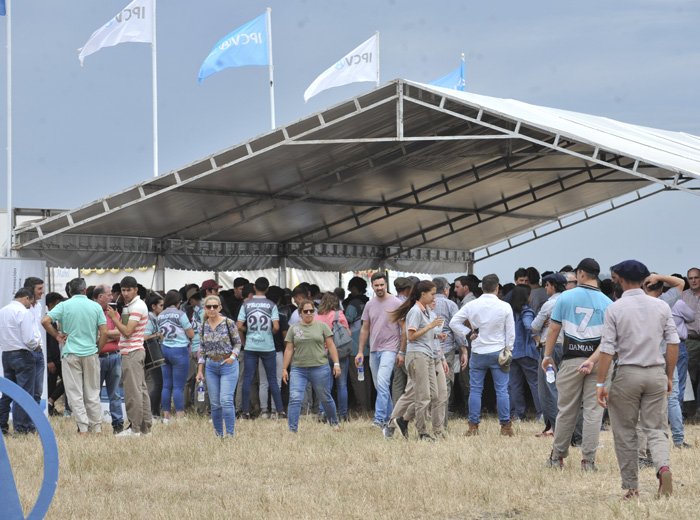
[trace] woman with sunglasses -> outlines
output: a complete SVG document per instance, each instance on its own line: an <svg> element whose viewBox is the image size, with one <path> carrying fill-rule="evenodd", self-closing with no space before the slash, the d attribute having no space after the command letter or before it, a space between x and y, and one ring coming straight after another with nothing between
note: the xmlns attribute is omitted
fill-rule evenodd
<svg viewBox="0 0 700 520"><path fill-rule="evenodd" d="M325 323L314 320L315 309L313 301L304 300L299 308L302 321L290 327L285 340L286 344L283 363L282 380L290 385L290 394L288 410L288 423L290 431L297 433L301 405L307 384L310 382L319 398L329 422L335 431L340 430L335 404L328 389L331 375L331 370L327 362L326 349L333 362L332 375L337 378L341 373L337 350L334 344L332 331ZM291 372L288 371L291 363Z"/></svg>
<svg viewBox="0 0 700 520"><path fill-rule="evenodd" d="M217 295L209 295L204 300L205 320L202 326L202 336L199 352L197 381L205 380L210 400L212 421L217 436L224 437L224 424L226 429L225 436L233 436L235 423L234 395L239 375L238 357L241 347L241 342L235 322L221 315L221 301Z"/></svg>

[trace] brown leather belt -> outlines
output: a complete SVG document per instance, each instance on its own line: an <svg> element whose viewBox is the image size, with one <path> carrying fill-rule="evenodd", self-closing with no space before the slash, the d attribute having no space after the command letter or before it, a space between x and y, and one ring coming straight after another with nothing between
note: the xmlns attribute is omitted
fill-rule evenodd
<svg viewBox="0 0 700 520"><path fill-rule="evenodd" d="M209 359L215 362L220 362L225 360L229 358L230 357L230 353L229 355L212 356L208 356L207 359Z"/></svg>

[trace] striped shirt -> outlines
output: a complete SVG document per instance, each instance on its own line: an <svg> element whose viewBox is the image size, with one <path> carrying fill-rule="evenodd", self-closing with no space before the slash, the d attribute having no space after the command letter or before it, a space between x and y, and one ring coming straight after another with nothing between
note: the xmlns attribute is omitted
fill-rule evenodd
<svg viewBox="0 0 700 520"><path fill-rule="evenodd" d="M122 354L126 354L133 351L144 348L144 338L146 326L148 322L148 311L146 305L138 295L129 304L124 307L122 314L122 322L128 326L128 322L136 320L137 324L133 332L128 338L121 334L119 342L119 347Z"/></svg>

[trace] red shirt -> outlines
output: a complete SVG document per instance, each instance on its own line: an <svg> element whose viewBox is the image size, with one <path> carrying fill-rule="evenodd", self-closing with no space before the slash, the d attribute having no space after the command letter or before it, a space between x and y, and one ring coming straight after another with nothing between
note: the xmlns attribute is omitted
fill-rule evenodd
<svg viewBox="0 0 700 520"><path fill-rule="evenodd" d="M119 341L117 338L106 343L102 351L101 352L102 354L114 352L119 352ZM108 331L116 330L116 327L105 309L104 313L106 318Z"/></svg>

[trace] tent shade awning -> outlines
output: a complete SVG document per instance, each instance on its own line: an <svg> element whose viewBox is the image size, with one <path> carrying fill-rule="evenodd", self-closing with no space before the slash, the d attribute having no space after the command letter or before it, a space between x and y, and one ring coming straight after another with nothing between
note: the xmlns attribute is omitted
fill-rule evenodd
<svg viewBox="0 0 700 520"><path fill-rule="evenodd" d="M541 236L543 227L566 228L566 218L588 209L583 219L672 188L695 194L692 181L700 179L700 138L687 134L636 126L604 118L397 80L373 91L256 138L84 206L15 230L15 248L24 256L47 258L52 265L78 265L94 267L121 267L164 257L166 267L225 270L277 266L283 257L288 266L323 270L360 269L385 265L408 271L434 272L466 269L467 263L491 256L494 243L515 248L518 236Z"/></svg>

